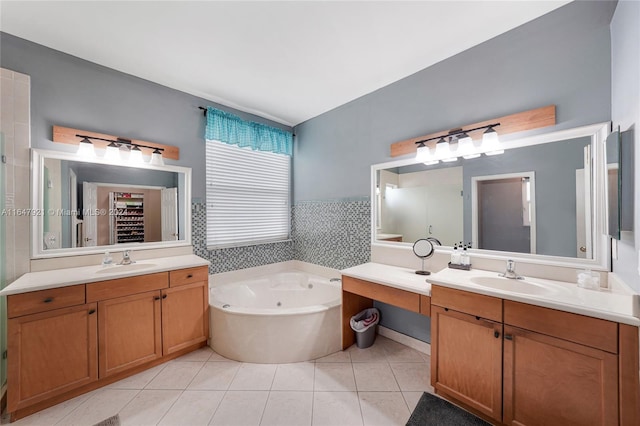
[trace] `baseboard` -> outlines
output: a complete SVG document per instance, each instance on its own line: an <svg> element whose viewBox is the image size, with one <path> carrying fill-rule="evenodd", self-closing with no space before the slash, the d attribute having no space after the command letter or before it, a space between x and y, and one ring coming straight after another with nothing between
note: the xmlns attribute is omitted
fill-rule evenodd
<svg viewBox="0 0 640 426"><path fill-rule="evenodd" d="M431 356L431 349L430 344L406 335L380 325L378 327L378 334L389 339L397 342Z"/></svg>

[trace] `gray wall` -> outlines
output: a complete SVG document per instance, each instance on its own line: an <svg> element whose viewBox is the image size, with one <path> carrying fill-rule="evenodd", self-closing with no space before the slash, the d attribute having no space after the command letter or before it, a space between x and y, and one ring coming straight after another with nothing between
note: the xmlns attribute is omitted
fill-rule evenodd
<svg viewBox="0 0 640 426"><path fill-rule="evenodd" d="M640 126L640 3L636 1L620 1L611 22L611 42L612 94L611 98L612 120L614 127L620 126L622 131L630 130L634 133L635 153L635 195L634 232L623 233L622 239L618 244L618 259L613 261L613 271L640 293L640 272L639 268L640 246L640 183L640 150L637 145L639 139L638 130Z"/></svg>
<svg viewBox="0 0 640 426"><path fill-rule="evenodd" d="M611 119L611 68L609 62L611 44L609 26L616 4L612 2L573 2L533 21L392 84L296 126L296 143L294 153L294 202L368 196L370 192L370 168L372 164L390 161L389 151L391 143L441 130L552 104L557 106L557 126L553 129L542 129L538 133L607 121ZM428 340L428 321L416 327L418 320L407 311L386 309L380 304L383 325L423 340Z"/></svg>
<svg viewBox="0 0 640 426"><path fill-rule="evenodd" d="M471 211L471 177L531 171L535 171L536 211L536 221L537 225L536 238L537 253L546 255L576 257L576 180L575 171L584 167L583 162L583 147L591 143L588 137L508 150L500 156L485 157L464 161L463 173L464 185L464 219L465 241L471 241L472 216Z"/></svg>
<svg viewBox="0 0 640 426"><path fill-rule="evenodd" d="M415 74L296 126L297 144L294 157L294 197L295 201L364 196L369 195L370 165L391 160L389 153L390 143L466 124L552 104L557 106L557 130L610 120L610 47L609 24L616 3L610 2L574 2L542 17L434 65Z"/></svg>
<svg viewBox="0 0 640 426"><path fill-rule="evenodd" d="M289 130L290 128L253 115L215 104L209 101L86 61L13 36L0 31L0 62L2 66L31 76L31 147L61 151L73 149L69 146L52 142L52 125L58 125L180 147L180 161L166 160L166 164L174 164L192 168L192 197L205 199L205 152L204 135L205 119L198 106L212 106L238 115L245 119Z"/></svg>

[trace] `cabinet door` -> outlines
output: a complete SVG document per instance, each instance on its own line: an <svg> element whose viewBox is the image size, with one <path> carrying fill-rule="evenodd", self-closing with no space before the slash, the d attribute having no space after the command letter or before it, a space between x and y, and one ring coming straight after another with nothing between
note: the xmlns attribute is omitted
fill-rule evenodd
<svg viewBox="0 0 640 426"><path fill-rule="evenodd" d="M208 311L208 287L206 282L195 283L162 290L162 318L163 354L167 355L192 345L206 341L208 337L209 316Z"/></svg>
<svg viewBox="0 0 640 426"><path fill-rule="evenodd" d="M160 291L150 291L145 293L105 300L98 303L99 353L99 368L100 378L105 377L154 360L162 356Z"/></svg>
<svg viewBox="0 0 640 426"><path fill-rule="evenodd" d="M8 411L12 412L87 384L98 379L97 358L97 325L96 304L92 303L14 318L8 321Z"/></svg>
<svg viewBox="0 0 640 426"><path fill-rule="evenodd" d="M561 425L565 426L618 425L617 356L607 352L537 333L506 325L504 345L504 423L512 425Z"/></svg>
<svg viewBox="0 0 640 426"><path fill-rule="evenodd" d="M432 306L431 316L432 320L432 341L431 380L435 390L497 421L502 420L502 324L437 306Z"/></svg>

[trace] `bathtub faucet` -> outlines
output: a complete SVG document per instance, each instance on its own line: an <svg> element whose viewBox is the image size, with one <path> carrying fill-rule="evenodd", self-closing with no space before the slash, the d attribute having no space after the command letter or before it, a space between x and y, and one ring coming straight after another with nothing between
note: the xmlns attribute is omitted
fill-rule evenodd
<svg viewBox="0 0 640 426"><path fill-rule="evenodd" d="M341 278L332 278L328 281L333 282L341 282Z"/></svg>

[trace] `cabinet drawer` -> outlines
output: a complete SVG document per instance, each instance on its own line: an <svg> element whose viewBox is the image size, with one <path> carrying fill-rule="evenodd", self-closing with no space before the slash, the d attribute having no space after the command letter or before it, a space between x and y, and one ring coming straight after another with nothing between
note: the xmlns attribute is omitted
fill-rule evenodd
<svg viewBox="0 0 640 426"><path fill-rule="evenodd" d="M360 295L365 297L412 311L420 314L420 295L415 293L375 283L346 276L342 277L342 289L344 291Z"/></svg>
<svg viewBox="0 0 640 426"><path fill-rule="evenodd" d="M170 276L169 280L170 284L170 287L180 286L204 281L208 281L208 267L204 266L192 268L182 269L174 271L170 271Z"/></svg>
<svg viewBox="0 0 640 426"><path fill-rule="evenodd" d="M433 285L432 288L431 303L441 307L499 322L502 322L502 299L444 287Z"/></svg>
<svg viewBox="0 0 640 426"><path fill-rule="evenodd" d="M618 353L618 323L590 317L527 304L504 300L504 323L524 329L533 331L599 349L612 353Z"/></svg>
<svg viewBox="0 0 640 426"><path fill-rule="evenodd" d="M85 302L85 284L66 287L62 287L13 295L9 295L7 299L8 307L8 317L11 318L29 314L43 312L65 307L84 304Z"/></svg>
<svg viewBox="0 0 640 426"><path fill-rule="evenodd" d="M151 274L124 278L87 284L86 295L87 293L87 303L146 292L148 291L164 289L168 287L168 272L162 272Z"/></svg>

